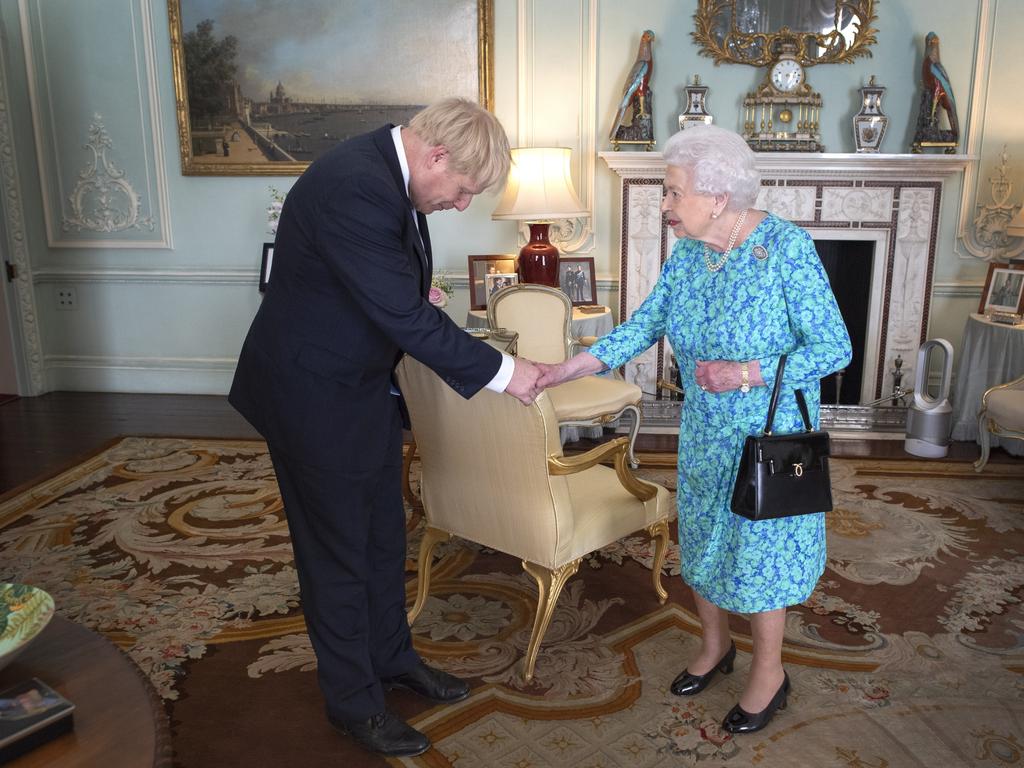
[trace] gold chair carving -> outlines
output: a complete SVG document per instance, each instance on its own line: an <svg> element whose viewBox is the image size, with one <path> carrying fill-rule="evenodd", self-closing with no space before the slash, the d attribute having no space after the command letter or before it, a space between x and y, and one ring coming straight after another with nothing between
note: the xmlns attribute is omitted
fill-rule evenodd
<svg viewBox="0 0 1024 768"><path fill-rule="evenodd" d="M531 681L539 649L562 589L586 555L632 533L644 530L656 541L652 581L659 603L667 599L660 577L669 541L668 521L673 513L666 488L637 479L628 465L628 439L620 436L581 455L566 457L561 451L558 420L546 392L531 406L523 406L513 398L483 390L466 402L424 365L406 356L398 367L398 380L407 401L421 463L420 495L427 524L419 550L417 595L407 618L412 625L424 606L430 587L433 549L454 535L519 558L525 571L536 581L539 593L536 612L523 663L523 678Z"/></svg>
<svg viewBox="0 0 1024 768"><path fill-rule="evenodd" d="M572 332L572 304L562 291L547 286L534 284L520 284L501 289L490 297L487 308L488 325L492 328L503 328L518 332L517 348L519 355L531 360L547 363L559 363L595 341L595 337L575 337ZM631 418L628 445L628 461L636 469L635 442L640 426L640 405L642 393L639 387L612 375L588 376L549 389L548 394L560 425L585 427L602 426L615 421L628 413Z"/></svg>
<svg viewBox="0 0 1024 768"><path fill-rule="evenodd" d="M979 413L979 439L981 443L981 455L974 465L975 471L981 472L989 460L991 436L1024 440L1024 375L1008 382L990 387L982 396L982 407Z"/></svg>

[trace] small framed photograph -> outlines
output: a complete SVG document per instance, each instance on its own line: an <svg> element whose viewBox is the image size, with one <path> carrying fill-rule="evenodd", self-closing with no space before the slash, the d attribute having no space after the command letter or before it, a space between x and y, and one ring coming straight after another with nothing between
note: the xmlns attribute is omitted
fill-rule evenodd
<svg viewBox="0 0 1024 768"><path fill-rule="evenodd" d="M488 297L496 277L515 277L517 281L515 256L510 254L500 254L496 255L468 255L468 274L471 310L481 310L486 309ZM492 278L489 284L487 277Z"/></svg>
<svg viewBox="0 0 1024 768"><path fill-rule="evenodd" d="M597 304L594 261L593 257L569 257L561 256L558 262L559 285L561 289L569 298L574 306Z"/></svg>
<svg viewBox="0 0 1024 768"><path fill-rule="evenodd" d="M1024 264L1012 264L990 263L983 290L979 313L1000 312L1019 313L1024 312Z"/></svg>
<svg viewBox="0 0 1024 768"><path fill-rule="evenodd" d="M274 243L264 243L263 246L259 280L259 292L265 292L269 281L273 258L274 248Z"/></svg>
<svg viewBox="0 0 1024 768"><path fill-rule="evenodd" d="M517 285L519 281L518 275L514 272L510 273L487 273L484 278L487 301L495 293L503 288L513 285Z"/></svg>

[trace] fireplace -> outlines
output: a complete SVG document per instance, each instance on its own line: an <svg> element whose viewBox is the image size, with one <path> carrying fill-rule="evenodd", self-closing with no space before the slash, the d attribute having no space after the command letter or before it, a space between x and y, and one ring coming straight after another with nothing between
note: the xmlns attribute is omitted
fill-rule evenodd
<svg viewBox="0 0 1024 768"><path fill-rule="evenodd" d="M824 385L823 396L823 421L826 425L871 428L902 421L902 416L867 406L892 394L892 372L897 356L903 359L904 383L913 379L917 347L926 339L943 179L964 169L969 159L963 156L758 153L763 185L756 206L799 224L814 237L827 268L845 277L848 269L857 272L861 291L843 299L847 306L843 317L861 303L863 310L851 331L857 364L844 372L839 403L835 405L835 382ZM621 222L619 292L619 317L626 320L649 292L675 240L672 232L663 226L659 208L665 167L659 153L603 152L599 154L621 180ZM658 392L657 381L671 379L667 343L663 340L626 366L624 375L650 397ZM657 398L645 404L645 422L673 424L676 416ZM851 378L856 379L856 388L849 390Z"/></svg>

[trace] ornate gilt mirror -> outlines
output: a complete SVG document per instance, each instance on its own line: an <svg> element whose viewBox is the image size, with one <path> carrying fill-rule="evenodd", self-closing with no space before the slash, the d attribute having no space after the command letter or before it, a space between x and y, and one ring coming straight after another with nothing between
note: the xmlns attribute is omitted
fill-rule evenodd
<svg viewBox="0 0 1024 768"><path fill-rule="evenodd" d="M870 55L866 48L874 43L877 30L871 26L877 17L874 11L875 0L698 0L693 37L701 47L701 53L714 59L716 63L726 62L765 67L777 59L782 45L795 45L797 58L805 67L823 63L850 62L857 57Z"/></svg>

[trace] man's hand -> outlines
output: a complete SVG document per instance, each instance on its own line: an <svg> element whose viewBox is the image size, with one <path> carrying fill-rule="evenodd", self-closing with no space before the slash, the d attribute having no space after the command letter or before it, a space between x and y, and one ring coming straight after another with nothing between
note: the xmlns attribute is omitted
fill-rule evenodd
<svg viewBox="0 0 1024 768"><path fill-rule="evenodd" d="M536 363L541 373L538 383L539 388L544 389L561 384L567 377L564 364L554 364Z"/></svg>
<svg viewBox="0 0 1024 768"><path fill-rule="evenodd" d="M512 377L504 392L517 398L525 405L530 405L541 391L538 382L541 372L536 364L524 358L515 358L515 365Z"/></svg>

